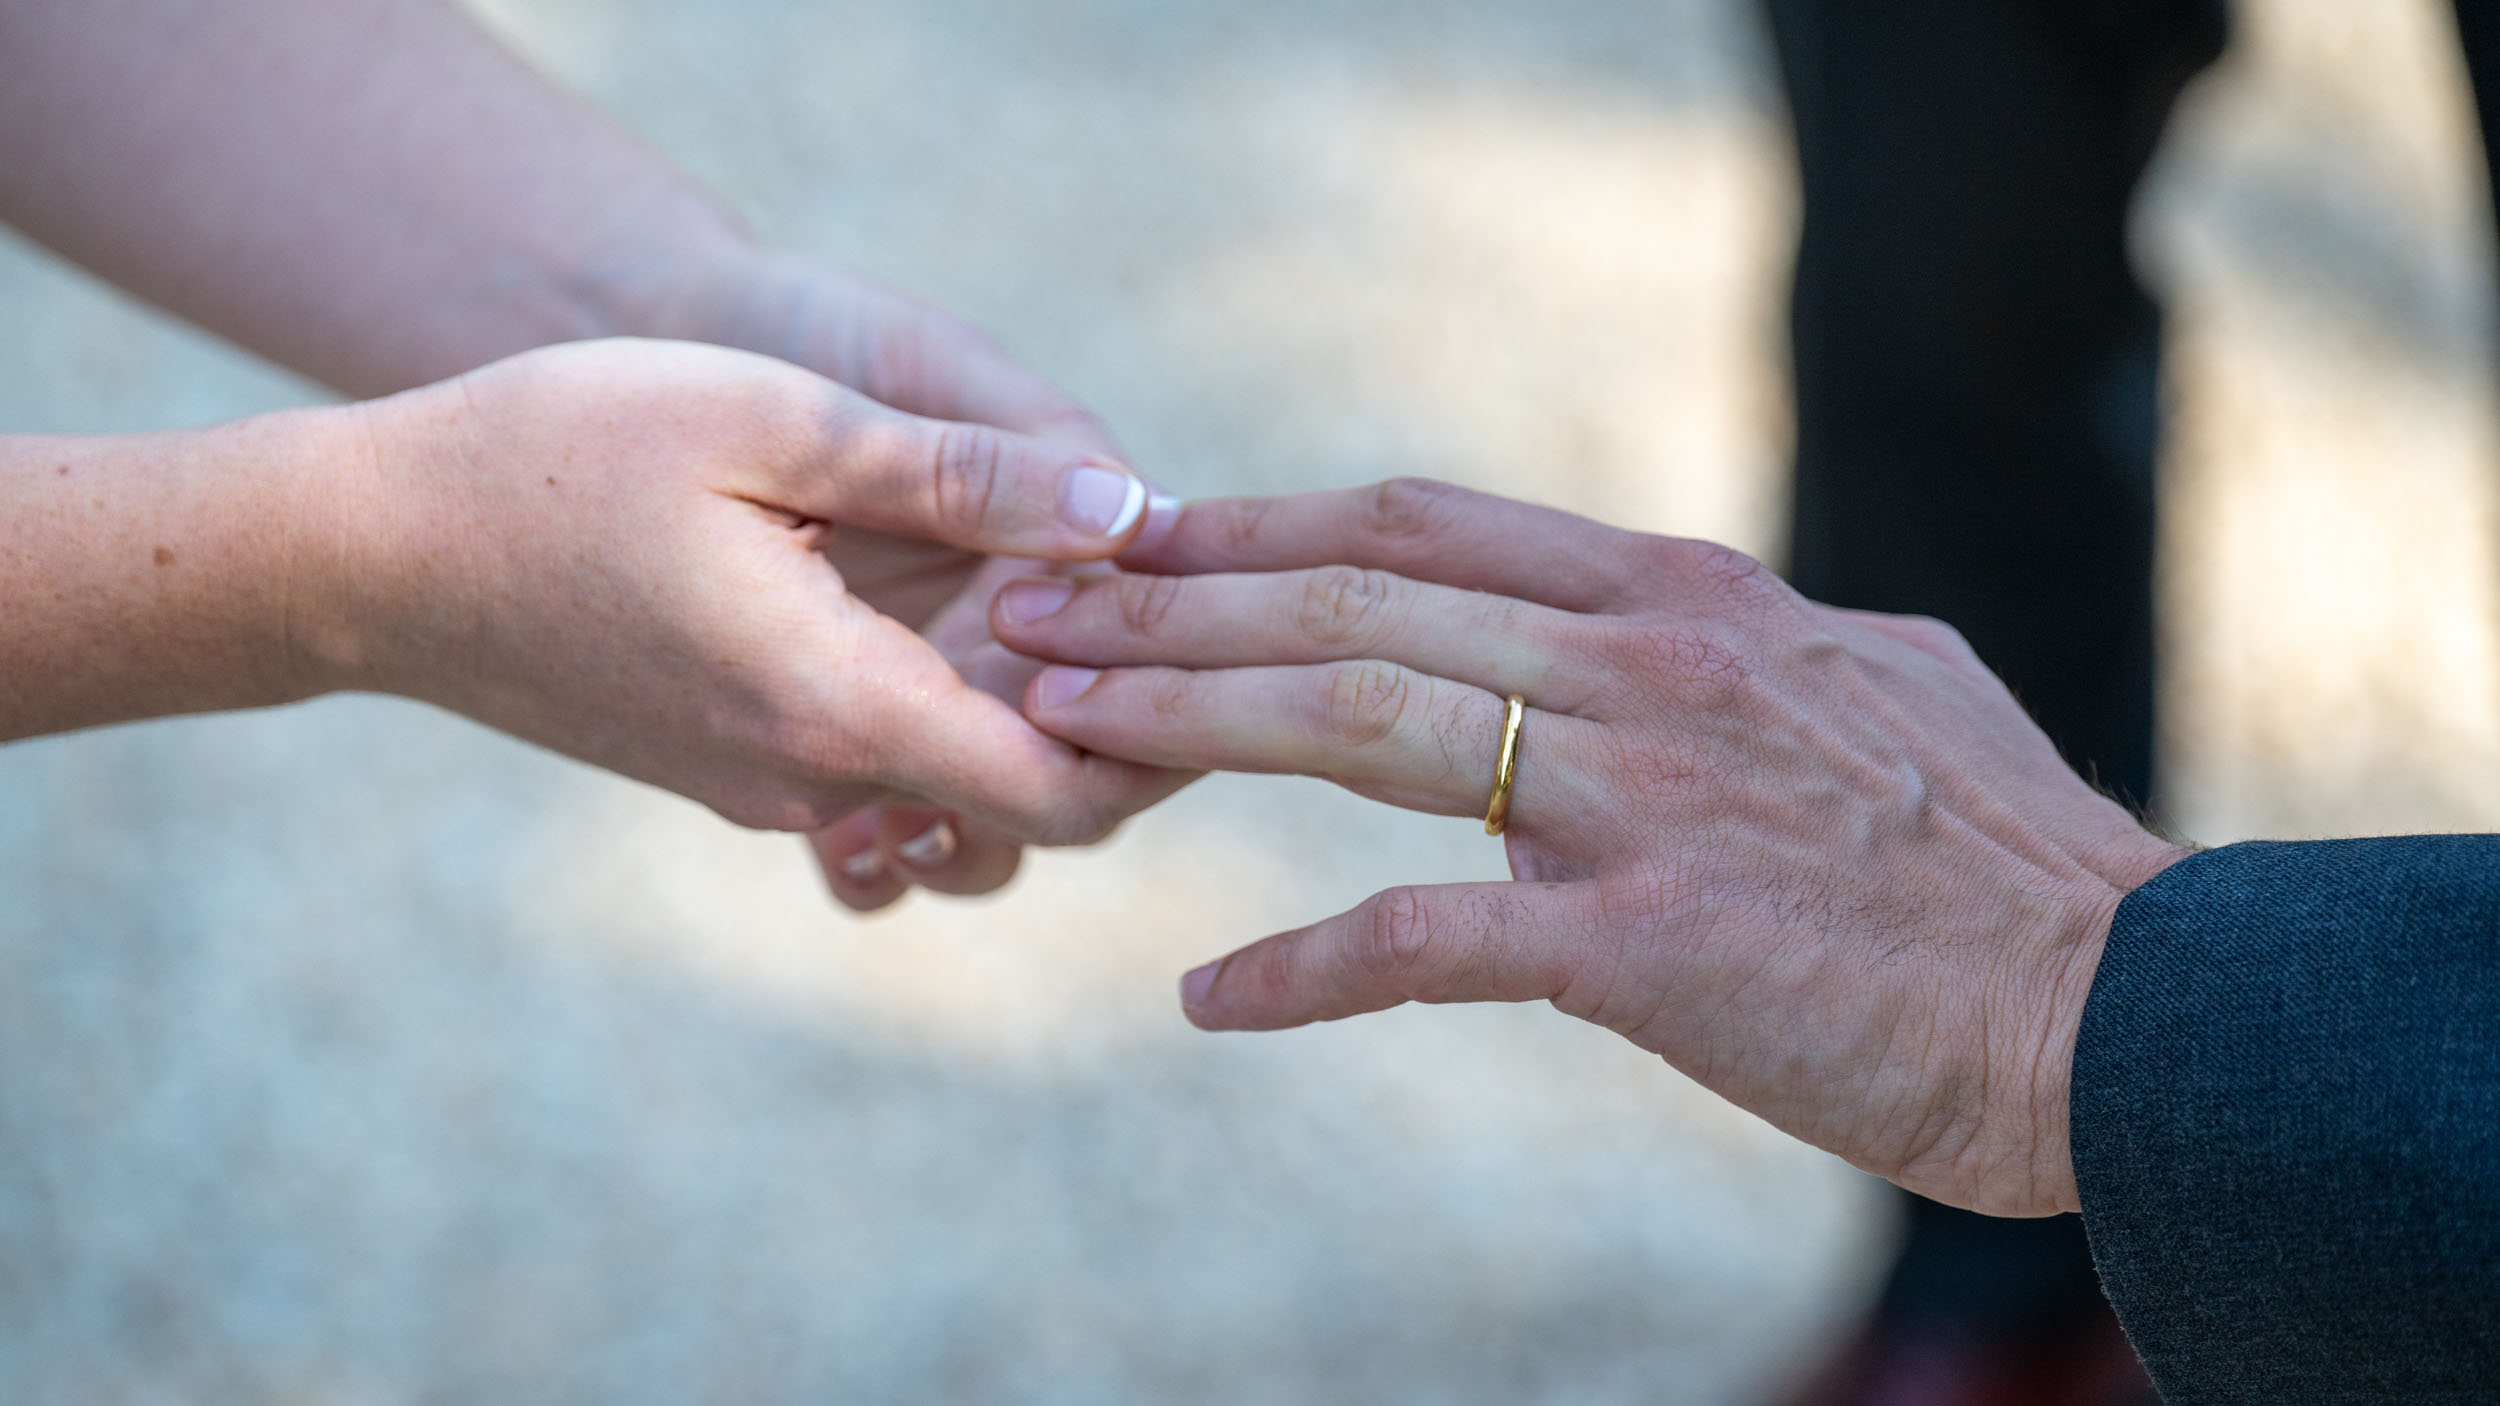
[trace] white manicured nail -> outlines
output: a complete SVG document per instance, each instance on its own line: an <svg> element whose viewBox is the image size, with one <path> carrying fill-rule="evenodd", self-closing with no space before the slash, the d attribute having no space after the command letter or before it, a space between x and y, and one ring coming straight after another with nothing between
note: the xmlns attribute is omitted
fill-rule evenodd
<svg viewBox="0 0 2500 1406"><path fill-rule="evenodd" d="M1064 520L1082 532L1109 538L1124 536L1147 511L1149 493L1143 482L1132 474L1119 470L1088 465L1075 469L1067 478L1062 495L1061 510Z"/></svg>
<svg viewBox="0 0 2500 1406"><path fill-rule="evenodd" d="M885 869L885 859L876 849L870 848L847 857L839 861L839 871L847 877L857 880L867 880L881 876Z"/></svg>
<svg viewBox="0 0 2500 1406"><path fill-rule="evenodd" d="M1175 496L1157 489L1149 492L1146 504L1146 522L1130 549L1133 552L1142 552L1158 545L1169 536L1179 519L1183 503Z"/></svg>
<svg viewBox="0 0 2500 1406"><path fill-rule="evenodd" d="M941 818L919 834L897 845L896 854L906 862L918 868L931 868L945 863L957 850L957 837L950 822Z"/></svg>

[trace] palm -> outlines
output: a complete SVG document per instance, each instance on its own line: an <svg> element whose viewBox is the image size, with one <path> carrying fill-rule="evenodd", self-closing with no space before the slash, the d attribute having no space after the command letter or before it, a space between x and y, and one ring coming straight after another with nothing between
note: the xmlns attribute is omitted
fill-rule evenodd
<svg viewBox="0 0 2500 1406"><path fill-rule="evenodd" d="M943 610L964 595L966 588L990 558L937 543L860 529L838 528L824 551L851 592L883 614L917 630L930 630Z"/></svg>

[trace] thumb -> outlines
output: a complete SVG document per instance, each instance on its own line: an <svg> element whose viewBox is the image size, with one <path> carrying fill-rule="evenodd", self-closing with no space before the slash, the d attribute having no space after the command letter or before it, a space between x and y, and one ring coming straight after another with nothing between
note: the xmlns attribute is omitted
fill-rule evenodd
<svg viewBox="0 0 2500 1406"><path fill-rule="evenodd" d="M827 521L938 541L967 551L1063 561L1107 559L1128 548L1148 519L1153 492L1141 477L1105 453L985 426L910 416L845 391L817 452L792 468L788 507Z"/></svg>
<svg viewBox="0 0 2500 1406"><path fill-rule="evenodd" d="M1274 1030L1383 1010L1412 1001L1434 1003L1547 1001L1562 994L1580 965L1579 941L1593 929L1585 891L1579 886L1510 882L1399 888L1384 891L1346 913L1312 926L1262 940L1187 974L1180 985L1184 1009L1192 1023L1209 1030Z"/></svg>

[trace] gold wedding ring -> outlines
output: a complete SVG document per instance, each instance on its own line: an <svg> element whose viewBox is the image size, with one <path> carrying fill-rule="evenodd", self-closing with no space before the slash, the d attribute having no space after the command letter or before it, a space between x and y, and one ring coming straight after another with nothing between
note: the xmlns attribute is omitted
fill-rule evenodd
<svg viewBox="0 0 2500 1406"><path fill-rule="evenodd" d="M1518 748L1525 710L1524 697L1514 694L1508 697L1495 779L1484 822L1485 833L1490 836L1501 836L1506 829L1516 771Z"/></svg>

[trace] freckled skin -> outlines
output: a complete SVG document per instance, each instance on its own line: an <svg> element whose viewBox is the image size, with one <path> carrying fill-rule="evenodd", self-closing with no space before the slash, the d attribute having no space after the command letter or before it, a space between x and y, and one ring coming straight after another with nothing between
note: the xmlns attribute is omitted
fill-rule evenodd
<svg viewBox="0 0 2500 1406"><path fill-rule="evenodd" d="M276 704L339 690L391 692L431 702L566 754L681 792L750 827L816 831L884 799L1049 843L1087 842L1175 787L1174 776L1085 754L1034 729L1011 707L966 679L932 642L856 593L831 545L848 532L934 543L950 555L1064 561L1109 558L1135 537L1142 520L1113 536L1061 516L1062 487L1078 474L1118 473L1084 450L909 416L771 357L682 343L605 341L545 348L400 397L171 435L0 440L0 740L179 712ZM69 453L101 468L106 497L69 493L37 467ZM587 492L549 494L548 464L600 475ZM1013 846L980 856L965 881L1004 882ZM965 861L966 847L921 847L936 867Z"/></svg>

